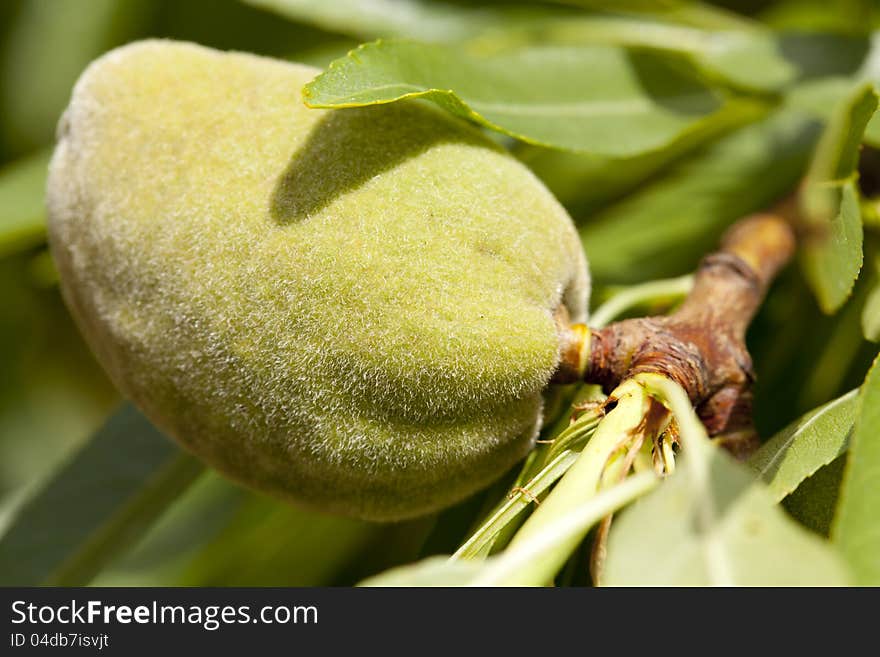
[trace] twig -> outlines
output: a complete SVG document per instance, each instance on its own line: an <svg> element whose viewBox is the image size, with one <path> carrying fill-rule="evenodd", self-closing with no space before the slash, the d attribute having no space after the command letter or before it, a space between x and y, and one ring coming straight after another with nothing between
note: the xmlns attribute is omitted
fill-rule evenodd
<svg viewBox="0 0 880 657"><path fill-rule="evenodd" d="M753 371L751 358L745 344L746 330L776 274L793 255L795 244L794 232L779 212L752 215L734 224L724 236L720 250L704 258L695 276L693 289L676 312L669 316L623 320L600 329L590 330L580 325L561 326L563 351L559 369L553 379L559 383L579 380L600 384L609 392L625 379L640 373L656 373L666 376L684 388L711 436L724 436L724 445L738 456L746 456L758 443L751 422Z"/></svg>

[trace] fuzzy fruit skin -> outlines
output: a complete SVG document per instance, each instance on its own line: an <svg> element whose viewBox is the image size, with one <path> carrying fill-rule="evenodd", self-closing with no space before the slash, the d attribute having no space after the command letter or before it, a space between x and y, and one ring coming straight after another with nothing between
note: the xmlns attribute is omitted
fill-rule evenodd
<svg viewBox="0 0 880 657"><path fill-rule="evenodd" d="M309 67L170 41L144 41L120 48L95 61L80 78L61 123L48 183L50 245L61 275L62 291L89 344L118 387L161 429L218 469L245 484L320 510L386 522L415 516L448 506L492 482L530 449L541 419L542 391L556 366L559 346L552 311L563 302L575 320L584 320L589 284L586 263L569 216L529 171L474 129L428 105L410 102L332 112L308 109L301 103L300 88L319 72Z"/></svg>

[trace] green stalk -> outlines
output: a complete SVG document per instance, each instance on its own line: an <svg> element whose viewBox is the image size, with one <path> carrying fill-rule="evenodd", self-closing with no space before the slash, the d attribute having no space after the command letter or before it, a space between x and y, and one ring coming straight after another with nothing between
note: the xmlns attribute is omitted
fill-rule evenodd
<svg viewBox="0 0 880 657"><path fill-rule="evenodd" d="M601 422L578 459L515 535L508 548L509 552L516 553L526 545L531 545L551 529L558 532L558 525L572 512L598 493L607 464L615 454L628 448L629 438L637 434L650 405L650 397L640 384L632 380L626 380L610 396L618 402ZM517 585L543 585L550 581L589 530L587 526L566 534L564 539L553 541L551 546L538 557L524 563L515 578Z"/></svg>
<svg viewBox="0 0 880 657"><path fill-rule="evenodd" d="M694 276L689 274L681 277L651 281L629 287L621 291L599 307L591 316L590 325L594 328L602 328L628 310L647 302L655 302L660 299L670 298L670 300L677 301L682 299L693 289Z"/></svg>
<svg viewBox="0 0 880 657"><path fill-rule="evenodd" d="M552 445L546 445L538 452L533 452L534 458L529 461L527 467L516 482L515 486L529 492L520 491L515 492L500 503L480 526L452 556L451 560L480 558L487 555L495 543L497 537L508 526L529 506L566 472L577 459L582 448L590 438L599 422L599 411L592 413L585 413L575 422L557 434Z"/></svg>
<svg viewBox="0 0 880 657"><path fill-rule="evenodd" d="M644 387L645 392L665 405L673 414L678 425L681 444L687 456L684 460L695 490L710 490L709 482L711 474L709 470L712 461L708 452L713 449L704 426L698 417L684 389L678 384L666 377L658 374L640 374L633 379ZM719 586L732 586L735 582L720 532L710 530L718 524L718 510L713 496L709 495L699 501L696 519L704 536L707 566L713 577L715 584Z"/></svg>
<svg viewBox="0 0 880 657"><path fill-rule="evenodd" d="M475 586L517 586L540 585L546 581L534 566L542 564L551 555L557 554L562 546L576 545L595 523L652 490L659 482L658 478L650 472L643 472L627 479L571 507L565 514L542 526L542 531L518 542L500 555L492 558L490 564L468 585Z"/></svg>

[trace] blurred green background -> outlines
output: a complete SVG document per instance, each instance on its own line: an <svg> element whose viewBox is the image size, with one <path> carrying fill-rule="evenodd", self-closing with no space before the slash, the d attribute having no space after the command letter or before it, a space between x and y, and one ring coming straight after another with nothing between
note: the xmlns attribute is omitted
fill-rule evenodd
<svg viewBox="0 0 880 657"><path fill-rule="evenodd" d="M334 1L290 3L304 9L287 16L238 0L1 0L0 5L0 299L3 309L0 319L0 528L7 524L17 505L94 432L121 401L84 345L61 300L42 231L42 187L56 123L81 70L99 54L122 43L150 36L189 40L223 49L237 49L324 65L358 43L384 34L400 36L416 28L399 19L353 20L333 12ZM661 154L614 161L513 144L514 153L535 170L573 213L588 247L600 301L622 285L689 272L728 223L790 191L804 171L821 125L817 120L776 108L717 129ZM480 496L435 517L383 526L303 512L242 489L206 472L148 533L94 582L100 584L287 585L348 584L376 571L428 554L453 550L484 501ZM822 316L796 267L781 277L748 337L759 375L756 412L759 429L766 437L803 412L860 384L876 348L862 338L860 312L877 278L874 236L866 247L866 269L851 300L835 318ZM864 2L753 1L717 3L778 28L851 33L855 21L864 21ZM531 12L563 15L579 3L458 3L468 11ZM454 10L453 4L418 3L428 13ZM424 22L414 36L431 37Z"/></svg>

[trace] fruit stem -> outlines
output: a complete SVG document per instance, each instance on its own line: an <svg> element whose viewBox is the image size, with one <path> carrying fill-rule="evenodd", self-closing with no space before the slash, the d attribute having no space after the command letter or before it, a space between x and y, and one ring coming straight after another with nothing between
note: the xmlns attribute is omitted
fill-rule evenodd
<svg viewBox="0 0 880 657"><path fill-rule="evenodd" d="M606 469L615 456L624 456L629 450L631 442L644 431L644 419L648 414L652 401L643 386L630 379L621 384L612 394L614 405L601 422L579 457L555 486L553 490L533 512L513 538L507 549L515 552L521 544L527 543L541 534L545 529L566 516L573 507L595 496L601 489ZM583 538L589 527L581 532L570 536L542 554L540 560L530 563L526 573L520 573L521 585L543 585L549 582Z"/></svg>
<svg viewBox="0 0 880 657"><path fill-rule="evenodd" d="M553 382L580 380L601 385L608 392L627 379L641 373L660 373L684 388L710 435L728 437L724 445L739 457L747 456L758 444L751 422L752 384L755 378L745 340L746 329L760 306L773 279L794 253L795 243L794 231L783 217L784 205L778 211L751 215L735 223L723 237L720 250L704 257L695 275L693 288L679 308L670 316L629 319L591 330L575 325L562 327L560 364ZM590 341L587 346L577 340ZM584 364L584 354L590 355Z"/></svg>

